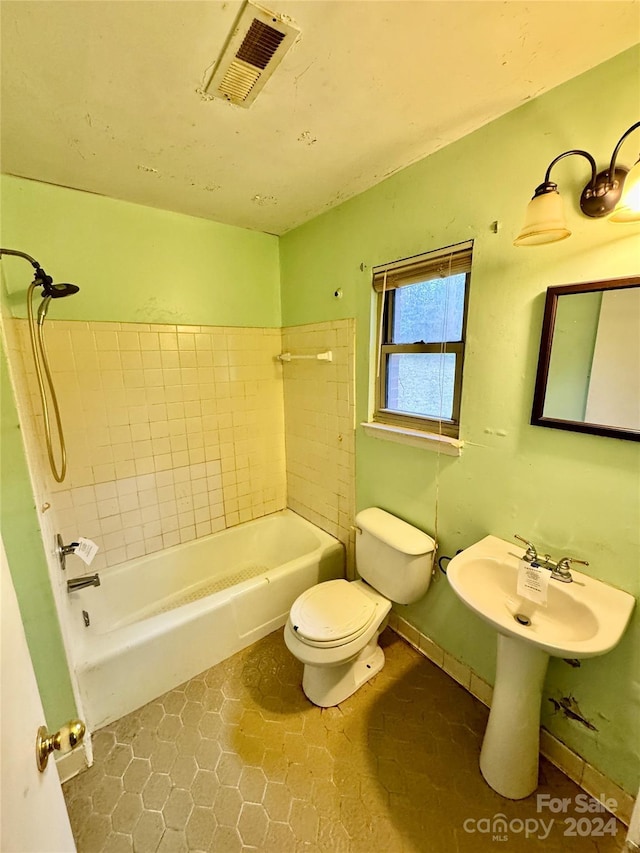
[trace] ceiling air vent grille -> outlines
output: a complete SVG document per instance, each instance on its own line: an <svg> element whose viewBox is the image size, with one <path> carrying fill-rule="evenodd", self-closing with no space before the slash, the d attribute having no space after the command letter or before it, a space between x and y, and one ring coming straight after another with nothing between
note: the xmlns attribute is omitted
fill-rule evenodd
<svg viewBox="0 0 640 853"><path fill-rule="evenodd" d="M274 14L247 2L225 49L216 65L212 76L206 88L207 92L215 97L222 98L239 106L248 107L259 93L297 36L299 31L289 24L282 21Z"/></svg>
<svg viewBox="0 0 640 853"><path fill-rule="evenodd" d="M254 19L237 53L238 58L260 69L265 69L284 38L285 34L258 20Z"/></svg>
<svg viewBox="0 0 640 853"><path fill-rule="evenodd" d="M220 95L234 102L241 102L246 100L255 84L261 76L261 71L234 58L230 64L226 73L223 79L218 86L218 91Z"/></svg>

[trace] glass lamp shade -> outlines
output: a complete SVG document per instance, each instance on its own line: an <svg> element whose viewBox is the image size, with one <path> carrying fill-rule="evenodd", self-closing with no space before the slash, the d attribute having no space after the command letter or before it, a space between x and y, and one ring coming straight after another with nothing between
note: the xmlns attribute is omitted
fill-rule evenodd
<svg viewBox="0 0 640 853"><path fill-rule="evenodd" d="M640 222L640 159L632 168L626 177L622 195L608 221L619 223L625 223Z"/></svg>
<svg viewBox="0 0 640 853"><path fill-rule="evenodd" d="M567 227L564 216L562 199L557 191L553 190L537 195L530 201L526 211L523 228L514 242L514 246L520 246L537 245L559 241L571 236L571 232Z"/></svg>

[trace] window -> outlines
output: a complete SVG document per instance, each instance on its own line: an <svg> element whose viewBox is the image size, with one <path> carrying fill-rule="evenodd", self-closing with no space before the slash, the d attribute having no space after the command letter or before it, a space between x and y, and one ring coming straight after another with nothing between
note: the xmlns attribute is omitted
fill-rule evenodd
<svg viewBox="0 0 640 853"><path fill-rule="evenodd" d="M472 241L434 252L374 268L373 288L379 294L380 326L374 420L379 423L458 437L465 333L472 251Z"/></svg>

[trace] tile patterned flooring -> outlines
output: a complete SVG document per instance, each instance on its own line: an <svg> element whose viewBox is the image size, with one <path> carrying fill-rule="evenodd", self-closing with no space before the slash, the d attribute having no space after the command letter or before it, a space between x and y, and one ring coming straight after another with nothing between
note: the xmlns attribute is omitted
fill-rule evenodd
<svg viewBox="0 0 640 853"><path fill-rule="evenodd" d="M286 651L280 630L94 735L95 764L63 787L79 853L181 853L187 851L286 853L466 853L471 851L607 853L623 849L625 828L618 822L616 836L564 836L566 814L537 813L535 795L517 803L500 798L481 780L477 760L488 711L452 679L387 629L381 640L388 661L380 674L337 708L320 709L308 703L301 690L302 666ZM539 792L573 799L581 790L543 758ZM495 839L477 821L501 814L510 825L507 838ZM538 821L555 818L548 837ZM531 828L526 839L523 821Z"/></svg>

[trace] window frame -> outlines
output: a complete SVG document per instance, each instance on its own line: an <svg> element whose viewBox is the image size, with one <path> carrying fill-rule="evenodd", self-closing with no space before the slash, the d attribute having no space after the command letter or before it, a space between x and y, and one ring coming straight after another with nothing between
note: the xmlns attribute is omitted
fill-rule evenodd
<svg viewBox="0 0 640 853"><path fill-rule="evenodd" d="M378 296L378 340L376 349L378 373L375 388L373 422L431 434L438 434L458 439L460 431L460 419L465 349L468 316L473 240L455 246L374 268L373 286ZM392 343L396 290L408 286L429 280L452 277L461 274L465 275L462 327L460 340L430 343L396 344ZM391 409L382 404L387 402L388 366L389 356L404 353L455 353L456 359L453 393L452 415L450 419L430 417ZM466 260L466 269L447 272L453 256ZM393 285L387 289L384 285L389 270L393 270ZM407 281L403 281L403 267L405 268ZM420 268L424 267L424 275L420 277Z"/></svg>

